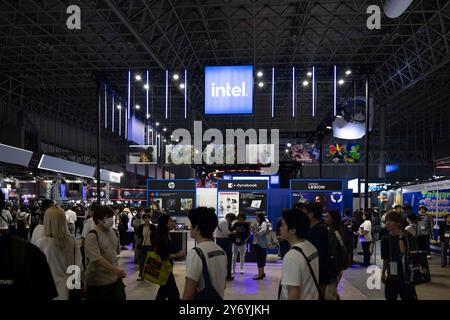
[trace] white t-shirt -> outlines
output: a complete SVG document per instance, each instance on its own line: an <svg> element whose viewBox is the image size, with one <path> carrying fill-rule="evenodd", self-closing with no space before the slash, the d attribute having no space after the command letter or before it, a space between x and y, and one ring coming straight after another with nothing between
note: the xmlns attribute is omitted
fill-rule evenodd
<svg viewBox="0 0 450 320"><path fill-rule="evenodd" d="M32 244L36 245L38 241L39 240L44 237L44 225L40 224L36 226L34 230L30 241L31 241Z"/></svg>
<svg viewBox="0 0 450 320"><path fill-rule="evenodd" d="M77 219L76 214L75 212L69 209L65 212L67 223L72 224L74 224L75 223Z"/></svg>
<svg viewBox="0 0 450 320"><path fill-rule="evenodd" d="M360 229L360 231L368 231L368 233L364 236L359 236L360 243L361 242L371 242L372 240L372 233L371 235L372 229L372 225L370 220L366 220L361 224Z"/></svg>
<svg viewBox="0 0 450 320"><path fill-rule="evenodd" d="M207 263L210 280L212 285L220 296L223 298L224 294L227 272L227 257L224 251L213 241L204 241L206 242L199 243L197 247L201 249ZM197 282L197 291L203 290L205 286L202 273L203 269L202 265L202 261L200 257L194 249L188 252L186 260L186 277L191 279Z"/></svg>
<svg viewBox="0 0 450 320"><path fill-rule="evenodd" d="M300 295L299 300L319 300L319 294L309 268L305 259L302 254L294 249L290 249L283 258L281 282L282 288L280 296L280 300L288 300L288 286L300 286ZM317 250L310 242L305 240L304 242L301 242L294 245L302 249L306 257L312 257L311 265L317 280L319 279L319 258Z"/></svg>
<svg viewBox="0 0 450 320"><path fill-rule="evenodd" d="M8 223L12 221L12 217L9 211L3 209L0 213L1 214L0 221L0 230L8 230L9 228L9 227Z"/></svg>
<svg viewBox="0 0 450 320"><path fill-rule="evenodd" d="M230 227L228 220L227 220L224 218L223 218L219 220L218 225L218 226L215 231L215 238L228 238L230 233L229 227Z"/></svg>
<svg viewBox="0 0 450 320"><path fill-rule="evenodd" d="M83 231L81 236L82 238L86 238L86 235L92 230L94 230L96 225L95 224L92 217L86 220L83 227Z"/></svg>
<svg viewBox="0 0 450 320"><path fill-rule="evenodd" d="M54 281L58 292L58 296L55 300L67 300L69 297L69 290L67 286L67 278L72 275L66 273L68 266L75 265L81 268L81 255L80 250L73 237L72 236L65 247L60 247L55 239L44 236L38 240L36 244L46 256L51 272Z"/></svg>

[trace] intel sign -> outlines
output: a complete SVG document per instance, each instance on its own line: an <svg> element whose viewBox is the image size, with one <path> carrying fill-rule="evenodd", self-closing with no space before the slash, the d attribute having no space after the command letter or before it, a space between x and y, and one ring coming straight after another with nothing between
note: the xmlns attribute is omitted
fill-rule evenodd
<svg viewBox="0 0 450 320"><path fill-rule="evenodd" d="M221 66L219 67L205 67L205 114L253 114L253 66Z"/></svg>

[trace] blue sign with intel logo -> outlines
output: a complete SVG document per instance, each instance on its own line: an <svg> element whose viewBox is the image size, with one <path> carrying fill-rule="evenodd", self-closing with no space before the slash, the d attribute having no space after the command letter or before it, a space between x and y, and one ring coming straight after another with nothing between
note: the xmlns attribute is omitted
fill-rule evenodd
<svg viewBox="0 0 450 320"><path fill-rule="evenodd" d="M216 66L214 67L205 67L205 114L253 114L253 66Z"/></svg>

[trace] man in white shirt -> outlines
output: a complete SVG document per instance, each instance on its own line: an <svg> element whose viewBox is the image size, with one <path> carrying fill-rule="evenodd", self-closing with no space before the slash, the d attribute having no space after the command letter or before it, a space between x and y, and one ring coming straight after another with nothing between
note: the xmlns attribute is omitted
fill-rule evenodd
<svg viewBox="0 0 450 320"><path fill-rule="evenodd" d="M318 300L320 295L319 292L320 289L318 281L319 275L319 255L317 250L310 242L306 240L309 230L310 221L306 213L297 209L291 209L282 213L280 229L280 238L289 242L292 248L285 254L283 259L281 283L281 290L279 300ZM308 265L307 258L310 262L310 266Z"/></svg>
<svg viewBox="0 0 450 320"><path fill-rule="evenodd" d="M236 215L229 213L223 218L219 220L217 227L215 231L215 237L217 245L221 247L225 251L227 258L227 275L226 280L234 280L234 277L231 276L232 258L232 242L229 236L233 234L231 230L232 221L236 220Z"/></svg>
<svg viewBox="0 0 450 320"><path fill-rule="evenodd" d="M196 248L200 249L206 261L207 271L211 286L210 288L205 288L205 282L203 274L203 267L202 260L194 248L187 254L186 263L186 281L183 296L183 300L201 299L203 294L207 289L210 299L218 300L223 299L226 282L227 270L226 266L227 258L225 252L212 240L214 231L218 223L214 208L199 207L190 211L188 217L191 223L190 235L198 244Z"/></svg>
<svg viewBox="0 0 450 320"><path fill-rule="evenodd" d="M70 234L73 236L75 236L75 223L77 219L76 212L69 208L65 213L68 226Z"/></svg>
<svg viewBox="0 0 450 320"><path fill-rule="evenodd" d="M359 240L360 240L363 251L364 257L364 261L361 265L365 267L370 266L370 257L371 255L370 250L370 246L372 242L372 230L371 215L369 212L365 212L363 216L364 220L365 220L361 225L358 232L359 236Z"/></svg>

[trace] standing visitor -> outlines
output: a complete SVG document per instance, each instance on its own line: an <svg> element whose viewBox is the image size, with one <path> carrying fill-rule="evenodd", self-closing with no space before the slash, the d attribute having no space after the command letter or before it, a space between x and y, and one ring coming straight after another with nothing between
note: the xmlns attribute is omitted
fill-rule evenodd
<svg viewBox="0 0 450 320"><path fill-rule="evenodd" d="M150 253L152 243L154 239L156 232L156 228L151 222L151 215L147 212L143 214L143 218L144 224L140 225L136 232L137 236L138 236L137 247L139 251L139 275L137 281L142 281L143 271L144 266L147 256L149 251Z"/></svg>
<svg viewBox="0 0 450 320"><path fill-rule="evenodd" d="M427 252L427 258L430 259L431 257L430 243L431 237L433 230L434 223L431 215L427 214L427 208L423 205L419 206L418 229L418 238L419 250Z"/></svg>
<svg viewBox="0 0 450 320"><path fill-rule="evenodd" d="M24 240L28 240L29 226L29 215L25 206L22 206L18 212L17 215L17 228L18 236Z"/></svg>
<svg viewBox="0 0 450 320"><path fill-rule="evenodd" d="M69 207L67 211L65 213L68 227L69 231L72 236L75 236L75 223L77 219L76 212Z"/></svg>
<svg viewBox="0 0 450 320"><path fill-rule="evenodd" d="M41 204L40 208L41 216L40 224L36 226L32 234L31 241L31 243L36 244L37 240L38 240L44 236L44 228L43 223L45 215L46 210L51 207L55 205L54 204L53 200L48 199L44 199Z"/></svg>
<svg viewBox="0 0 450 320"><path fill-rule="evenodd" d="M322 220L323 212L323 208L322 204L315 202L317 203L311 203L306 207L306 211L310 221L310 230L307 239L310 243L312 243L317 250L319 254L319 283L322 291L320 292L324 293L327 287L331 282L329 271L329 250L328 231L326 226Z"/></svg>
<svg viewBox="0 0 450 320"><path fill-rule="evenodd" d="M93 202L91 205L87 210L87 216L88 216L84 223L82 235L81 233L81 240L80 249L82 257L82 263L84 267L86 266L85 261L85 252L84 248L85 242L86 237L89 232L95 229L96 225L93 219L93 214L97 206L97 203Z"/></svg>
<svg viewBox="0 0 450 320"><path fill-rule="evenodd" d="M79 230L80 237L81 236L83 232L84 223L85 219L85 215L84 211L81 206L77 206L76 209L76 213L75 232L75 237L76 235L78 230Z"/></svg>
<svg viewBox="0 0 450 320"><path fill-rule="evenodd" d="M250 235L250 224L245 221L246 217L245 213L240 213L237 217L238 220L233 224L232 229L234 233L232 238L233 244L233 256L232 269L233 275L236 271L236 266L238 255L240 260L240 273L244 275L244 268L246 248L247 241Z"/></svg>
<svg viewBox="0 0 450 320"><path fill-rule="evenodd" d="M69 300L69 290L67 285L67 281L71 273L67 273L68 267L71 266L78 266L81 270L81 256L79 248L73 235L69 234L66 224L66 216L63 209L54 206L47 210L44 219L44 237L40 238L36 244L46 256L58 293L57 300ZM81 278L77 279L81 286Z"/></svg>
<svg viewBox="0 0 450 320"><path fill-rule="evenodd" d="M347 208L344 211L344 216L342 220L344 235L343 233L344 242L349 262L349 266L352 266L353 262L353 253L354 245L353 247L355 235L357 230L357 226L355 225L351 210Z"/></svg>
<svg viewBox="0 0 450 320"><path fill-rule="evenodd" d="M144 223L142 217L144 213L144 211L143 207L139 207L137 212L135 216L133 217L132 222L131 221L134 237L133 241L134 255L134 263L137 264L139 263L139 251L138 247L139 239L138 230L140 226Z"/></svg>
<svg viewBox="0 0 450 320"><path fill-rule="evenodd" d="M372 241L372 228L371 217L369 213L370 212L364 212L363 216L364 222L360 225L358 233L360 242L363 250L363 254L364 258L363 262L361 265L365 267L366 267L370 266L370 256L371 258L370 248Z"/></svg>
<svg viewBox="0 0 450 320"><path fill-rule="evenodd" d="M35 228L39 225L40 221L40 212L39 208L35 205L34 204L31 208L30 221L30 238L33 233Z"/></svg>
<svg viewBox="0 0 450 320"><path fill-rule="evenodd" d="M280 230L282 217L280 217L277 222L276 227L276 234L279 245L279 250L280 258L283 259L285 255L290 249L290 245L288 241L286 240L281 239ZM287 211L289 209L283 209L283 211Z"/></svg>
<svg viewBox="0 0 450 320"><path fill-rule="evenodd" d="M195 239L197 246L188 253L186 261L186 281L183 296L183 300L190 300L213 299L218 300L223 299L226 282L227 272L226 264L227 260L225 252L213 240L213 234L218 224L217 216L213 208L200 207L190 210L188 215L191 225L190 234L191 238Z"/></svg>
<svg viewBox="0 0 450 320"><path fill-rule="evenodd" d="M158 254L161 258L161 260L169 260L173 267L174 259L184 257L185 254L181 251L177 252L171 240L169 233L170 232L171 218L168 214L162 214L159 218L153 245L156 254ZM156 296L156 300L180 300L180 296L172 270L170 274L166 284L160 286Z"/></svg>
<svg viewBox="0 0 450 320"><path fill-rule="evenodd" d="M446 268L447 264L447 256L449 251L450 231L450 213L445 216L444 222L440 225L439 234L439 239L441 246L441 266Z"/></svg>
<svg viewBox="0 0 450 320"><path fill-rule="evenodd" d="M231 275L232 261L232 242L230 237L233 233L231 230L232 223L236 218L235 214L229 213L223 218L219 220L215 234L216 243L224 250L227 256L227 280L235 280Z"/></svg>
<svg viewBox="0 0 450 320"><path fill-rule="evenodd" d="M119 237L116 231L112 229L114 211L108 206L97 206L93 214L93 220L95 224L95 229L90 231L86 236L84 246L86 258L86 266L87 300L126 300L125 287L122 280L127 276L126 272L118 267L118 256L120 253Z"/></svg>
<svg viewBox="0 0 450 320"><path fill-rule="evenodd" d="M131 213L129 208L124 208L120 215L119 225L118 228L120 236L120 243L122 251L127 249L126 245L130 244L129 243L128 238L128 225L129 219L128 215Z"/></svg>
<svg viewBox="0 0 450 320"><path fill-rule="evenodd" d="M290 243L290 249L286 254L283 259L281 282L281 288L279 298L281 300L319 300L320 290L318 281L319 273L319 255L316 248L306 239L309 233L310 222L308 216L302 211L295 209L283 211L282 216L280 230L280 238Z"/></svg>
<svg viewBox="0 0 450 320"><path fill-rule="evenodd" d="M260 213L256 215L256 224L252 228L254 238L253 239L253 247L255 251L258 270L258 274L252 278L255 280L262 280L266 276L264 270L266 262L268 243L267 235L268 231L268 226L264 214Z"/></svg>
<svg viewBox="0 0 450 320"><path fill-rule="evenodd" d="M386 300L397 300L398 296L400 295L401 300L417 300L417 297L414 286L406 281L403 262L408 249L405 236L401 231L401 227L403 223L403 218L401 214L392 210L386 216L386 225L388 233L384 237L381 242L381 257L383 260L382 281L385 285L385 294Z"/></svg>

